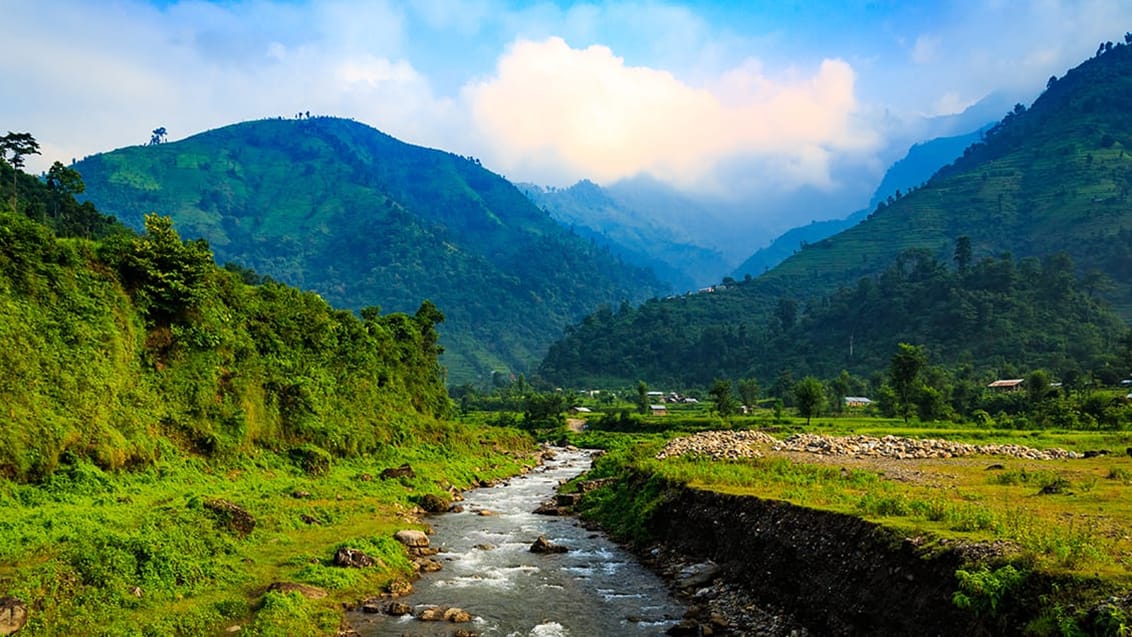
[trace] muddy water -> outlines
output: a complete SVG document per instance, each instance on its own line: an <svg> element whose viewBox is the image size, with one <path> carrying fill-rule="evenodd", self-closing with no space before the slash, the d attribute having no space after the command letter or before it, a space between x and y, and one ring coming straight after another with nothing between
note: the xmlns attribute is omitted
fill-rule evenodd
<svg viewBox="0 0 1132 637"><path fill-rule="evenodd" d="M430 604L463 608L476 618L470 623L425 622L410 618L355 614L348 619L353 627L364 637L449 636L461 628L486 637L583 637L661 635L682 616L685 608L670 597L663 581L636 562L632 556L604 537L581 528L575 519L536 515L531 512L554 495L558 482L575 476L590 467L587 453L558 451L557 457L528 475L493 488L479 489L465 494L464 512L440 515L429 519L435 530L430 542L443 550L437 557L443 564L443 570L425 575L414 584L416 593L404 600L418 610ZM566 554L531 554L529 545L541 535L570 549ZM486 517L477 513L482 509L495 513Z"/></svg>

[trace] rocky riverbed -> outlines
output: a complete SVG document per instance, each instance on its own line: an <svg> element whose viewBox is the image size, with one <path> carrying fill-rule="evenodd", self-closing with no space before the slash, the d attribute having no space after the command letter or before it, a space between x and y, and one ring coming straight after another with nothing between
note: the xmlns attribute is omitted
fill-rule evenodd
<svg viewBox="0 0 1132 637"><path fill-rule="evenodd" d="M805 433L793 434L781 440L765 432L753 431L709 431L671 440L655 457L661 459L690 455L716 459L758 458L769 452L783 452L806 453L824 456L871 457L901 460L963 457L976 455L1001 456L1033 460L1051 460L1080 458L1083 454L1058 448L1040 449L1014 444L988 444L980 445L937 439L921 439L893 436L874 437L861 435L847 436L829 436Z"/></svg>

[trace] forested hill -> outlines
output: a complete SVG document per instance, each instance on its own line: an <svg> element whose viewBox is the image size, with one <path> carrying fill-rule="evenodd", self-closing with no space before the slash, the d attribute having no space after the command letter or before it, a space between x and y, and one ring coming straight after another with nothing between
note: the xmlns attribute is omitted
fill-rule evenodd
<svg viewBox="0 0 1132 637"><path fill-rule="evenodd" d="M444 317L429 303L412 315L336 310L316 295L271 282L250 285L243 274L218 268L205 241L181 241L167 217L147 216L144 233L136 234L70 197L77 188L19 173L14 181L11 164L0 161L0 379L0 437L0 476L20 480L43 480L60 464L88 460L106 469L150 464L180 453L230 459L258 447L284 452L308 468L322 466L333 457L371 452L413 437L418 428L447 413L449 403L437 358L436 325Z"/></svg>
<svg viewBox="0 0 1132 637"><path fill-rule="evenodd" d="M1127 329L1089 281L1077 281L1073 262L1063 253L1040 260L989 257L953 268L925 251L911 251L900 256L886 272L803 305L783 299L766 321L737 313L732 323L703 325L698 297L690 296L597 312L569 331L566 338L552 346L540 369L540 377L563 385L610 386L640 379L669 388L704 387L717 378L756 378L766 387L783 375L796 379L808 375L831 379L844 369L859 379L883 372L900 342L923 344L935 363L962 367L976 377L1016 376L1040 368L1061 377L1080 377L1086 370L1114 382L1128 373L1131 362L1118 353ZM725 288L712 294L718 297L735 296Z"/></svg>
<svg viewBox="0 0 1132 637"><path fill-rule="evenodd" d="M220 262L234 262L300 288L316 291L332 305L348 308L377 306L396 311L411 311L428 298L447 316L440 337L451 383L487 377L494 370L524 370L535 363L564 327L604 303L643 300L663 290L651 272L627 266L604 249L562 228L501 177L483 168L477 160L403 143L363 124L338 118L318 117L295 120L262 120L228 126L173 143L126 148L85 159L74 167L82 173L90 200L138 229L146 212L169 214L183 235L207 239Z"/></svg>
<svg viewBox="0 0 1132 637"><path fill-rule="evenodd" d="M1075 276L1060 280L1085 278L1084 286L1099 299L1108 299L1124 322L1132 318L1132 204L1128 196L1132 181L1132 45L1103 45L1096 56L1058 79L1054 77L1030 108L1018 106L952 165L941 170L924 186L880 206L862 223L833 237L812 244L763 275L748 282L729 282L723 289L646 305L635 315L613 321L609 310L592 315L552 349L542 368L545 377L563 384L606 376L623 382L652 377L705 380L730 368L722 364L714 374L710 364L693 375L682 352L693 344L726 341L745 326L747 338L763 339L765 345L744 351L744 365L762 367L758 360L796 360L795 375L823 369L815 361L840 361L818 341L773 341L766 335L781 325L779 310L801 326L809 319L854 321L856 315L828 316L820 313L845 289L857 289L863 277L873 282L911 250L951 266L959 237L966 237L967 265L1001 257L1012 263L1027 257L1046 258L1063 250L1075 267ZM923 331L920 342L930 346L956 337L959 324L931 316L913 316L905 323L936 322L939 331ZM1030 354L1055 350L1055 343L1071 338L1068 332L1039 338L1035 337L1017 356L1018 365L1030 360ZM666 313L668 328L656 330L634 324L635 317L651 312ZM635 367L611 363L636 360L649 355L657 363ZM1046 296L1032 295L1033 312L1041 312ZM942 303L931 311L971 312ZM847 353L848 340L827 345ZM609 350L604 360L593 360L594 350ZM1036 269L1011 267L1012 277ZM864 319L863 329L882 324Z"/></svg>

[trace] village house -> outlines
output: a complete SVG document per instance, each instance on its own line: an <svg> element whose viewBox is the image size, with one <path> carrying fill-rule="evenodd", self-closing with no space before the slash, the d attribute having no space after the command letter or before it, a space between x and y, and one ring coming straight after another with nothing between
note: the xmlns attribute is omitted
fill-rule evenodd
<svg viewBox="0 0 1132 637"><path fill-rule="evenodd" d="M1024 379L1001 379L992 382L987 387L991 389L1000 392L1011 392L1023 390Z"/></svg>

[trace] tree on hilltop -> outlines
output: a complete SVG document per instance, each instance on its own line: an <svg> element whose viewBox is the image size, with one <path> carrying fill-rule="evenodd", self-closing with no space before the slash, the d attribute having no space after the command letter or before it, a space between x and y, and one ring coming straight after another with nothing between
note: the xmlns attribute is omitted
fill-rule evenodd
<svg viewBox="0 0 1132 637"><path fill-rule="evenodd" d="M13 167L13 210L15 210L18 200L17 176L25 165L24 157L28 155L35 155L40 154L38 143L30 133L16 133L9 131L6 136L0 137L0 157Z"/></svg>

